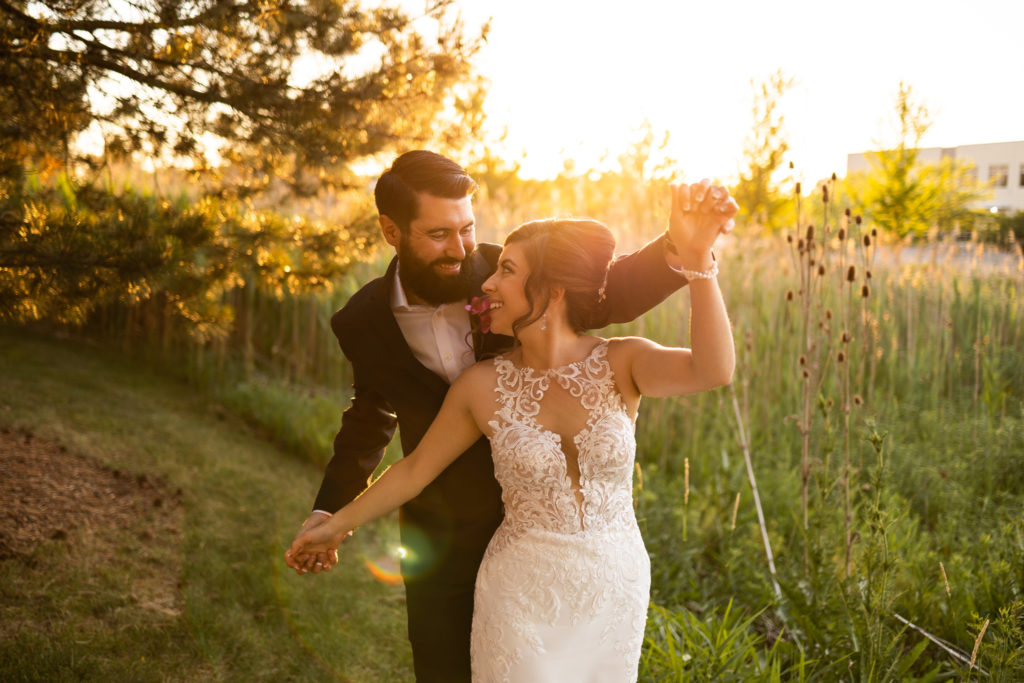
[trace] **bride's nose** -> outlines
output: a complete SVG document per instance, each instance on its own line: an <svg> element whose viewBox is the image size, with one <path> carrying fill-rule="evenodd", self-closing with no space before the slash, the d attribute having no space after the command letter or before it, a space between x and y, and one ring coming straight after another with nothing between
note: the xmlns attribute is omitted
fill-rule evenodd
<svg viewBox="0 0 1024 683"><path fill-rule="evenodd" d="M492 294L496 289L494 282L496 274L492 274L482 285L482 291L487 294Z"/></svg>

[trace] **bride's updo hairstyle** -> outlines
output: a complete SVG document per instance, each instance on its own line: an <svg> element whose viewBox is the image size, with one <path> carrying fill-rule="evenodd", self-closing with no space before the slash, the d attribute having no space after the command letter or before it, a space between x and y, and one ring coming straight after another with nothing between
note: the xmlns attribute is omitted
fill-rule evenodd
<svg viewBox="0 0 1024 683"><path fill-rule="evenodd" d="M505 244L518 244L524 253L530 272L525 285L525 294L531 310L513 323L513 336L522 328L536 321L545 313L553 288L564 287L568 322L576 333L605 326L607 322L607 308L604 293L609 265L614 256L615 238L607 227L594 220L578 218L534 220L521 225L507 236Z"/></svg>

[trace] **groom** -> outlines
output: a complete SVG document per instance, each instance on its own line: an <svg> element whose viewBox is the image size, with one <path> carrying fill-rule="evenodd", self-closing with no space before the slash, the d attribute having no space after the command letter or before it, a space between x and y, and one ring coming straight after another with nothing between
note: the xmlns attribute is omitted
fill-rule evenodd
<svg viewBox="0 0 1024 683"><path fill-rule="evenodd" d="M362 287L332 319L332 328L353 370L355 393L334 442L334 455L328 466L311 514L302 529L319 525L365 489L398 425L404 454L413 451L436 415L451 382L474 361L512 346L510 338L490 334L472 324L465 305L495 268L500 246L476 243L471 197L478 186L461 166L440 155L419 149L399 156L374 188L381 231L397 254L383 276ZM481 438L418 496L400 509L401 540L408 553L401 563L407 598L408 628L417 682L470 681L469 647L475 575L488 541L503 517L500 490L495 478L487 438ZM617 261L610 268L606 293L607 323L630 321L657 304L687 281L672 268L663 237ZM337 562L337 552L310 558L285 558L298 573L326 571Z"/></svg>

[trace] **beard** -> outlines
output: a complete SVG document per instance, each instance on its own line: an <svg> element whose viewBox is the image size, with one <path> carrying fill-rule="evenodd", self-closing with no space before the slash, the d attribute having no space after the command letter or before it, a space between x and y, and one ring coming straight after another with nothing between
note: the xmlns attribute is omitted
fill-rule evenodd
<svg viewBox="0 0 1024 683"><path fill-rule="evenodd" d="M404 287L430 304L435 306L467 299L471 292L470 282L468 278L470 253L462 261L459 273L454 275L441 275L434 267L440 265L450 265L460 262L455 259L442 258L427 262L419 258L413 251L406 240L400 240L398 252L401 268L401 280Z"/></svg>

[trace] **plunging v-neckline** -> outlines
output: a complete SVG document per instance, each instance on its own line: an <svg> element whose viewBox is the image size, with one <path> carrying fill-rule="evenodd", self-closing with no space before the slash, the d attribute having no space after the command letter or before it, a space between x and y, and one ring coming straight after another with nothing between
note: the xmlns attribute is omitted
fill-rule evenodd
<svg viewBox="0 0 1024 683"><path fill-rule="evenodd" d="M594 415L584 404L584 395L588 388L594 388L599 380L586 371L587 365L599 356L599 352L606 348L608 343L606 339L599 339L584 357L557 367L541 370L517 363L507 356L501 359L507 362L519 377L520 386L527 391L534 403L535 409L529 412L517 411L519 420L510 420L506 427L516 426L533 430L559 454L560 477L565 483L566 490L571 491L575 500L579 531L585 529L583 508L586 501L586 475L584 469L585 454L583 445L597 423L608 415ZM570 396L579 400L585 414L582 425L573 435L565 435L539 422L540 403L548 394L552 378ZM603 358L604 370L601 374L602 379L611 379L612 375ZM575 450L573 457L566 450L567 438ZM575 471L575 478L571 470Z"/></svg>

